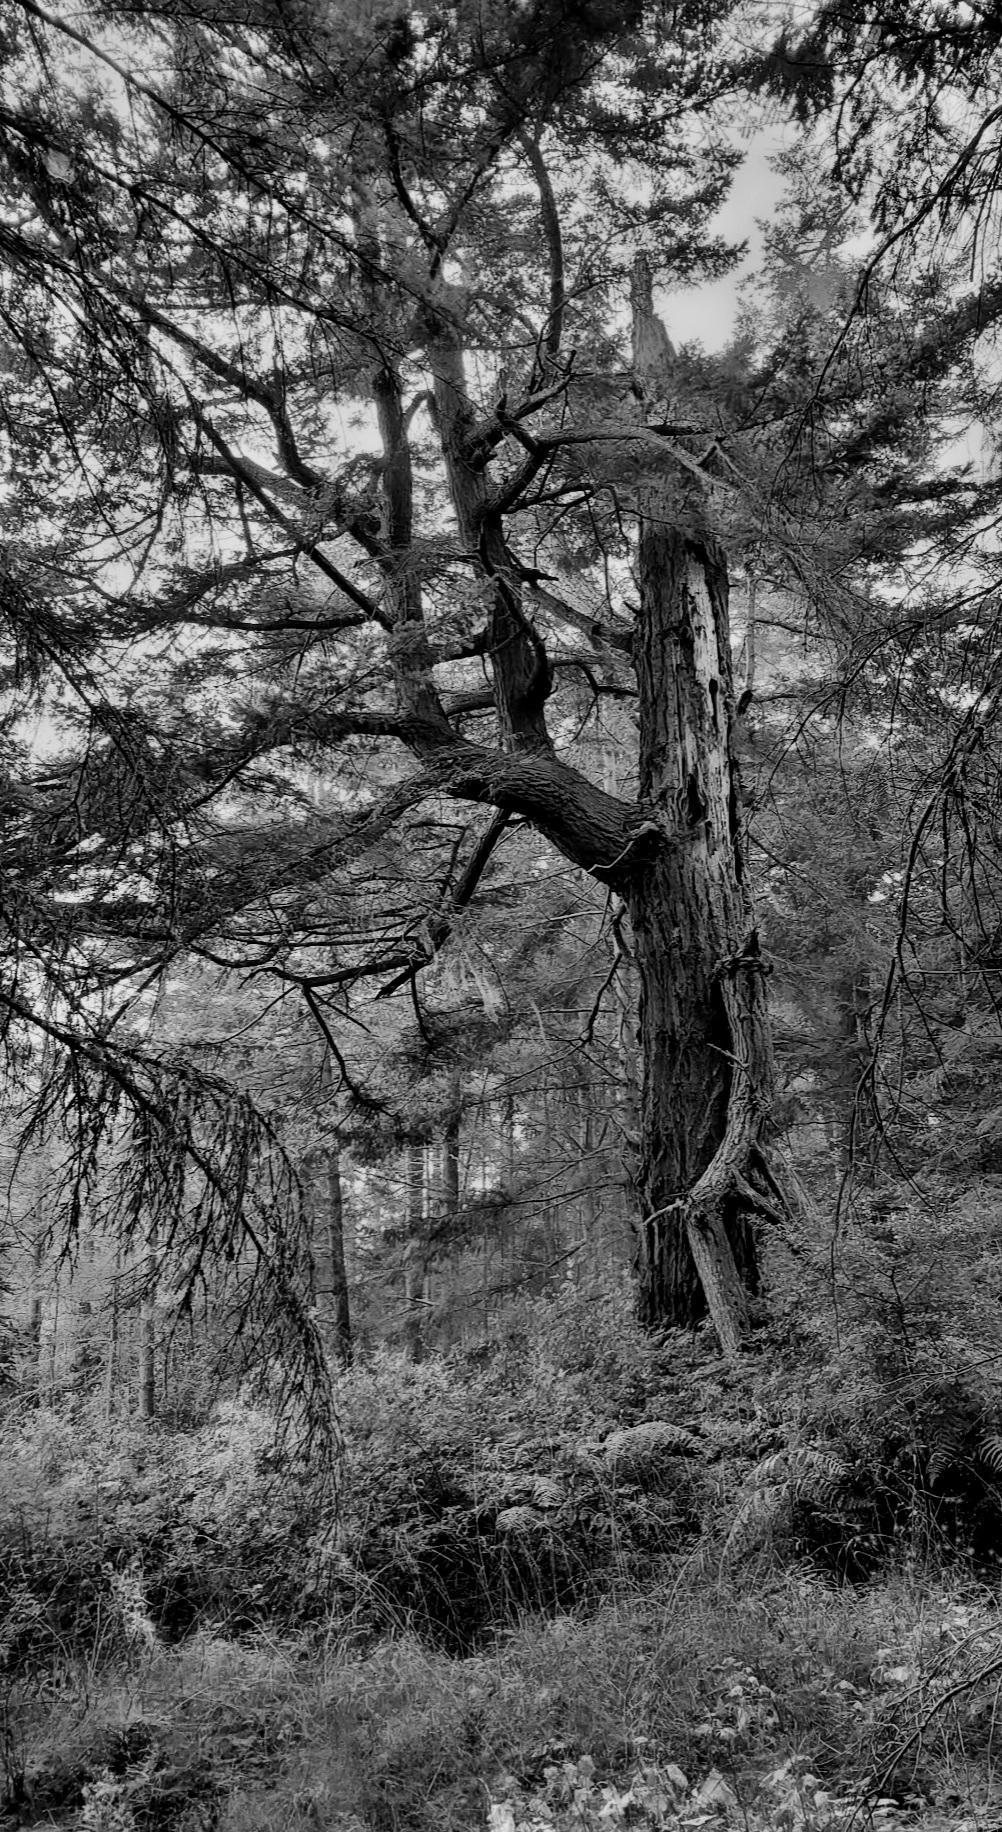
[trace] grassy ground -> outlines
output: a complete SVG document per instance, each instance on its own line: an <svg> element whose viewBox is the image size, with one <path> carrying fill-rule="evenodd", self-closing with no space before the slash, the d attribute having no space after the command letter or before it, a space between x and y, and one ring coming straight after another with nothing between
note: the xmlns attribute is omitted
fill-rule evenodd
<svg viewBox="0 0 1002 1832"><path fill-rule="evenodd" d="M292 1831L296 1828L518 1832L547 1828L744 1826L811 1832L856 1823L986 1826L999 1821L993 1736L1002 1664L1002 1634L992 1598L971 1588L903 1577L861 1590L833 1590L803 1575L760 1568L715 1580L686 1578L612 1598L591 1614L525 1622L476 1655L453 1658L402 1634L361 1650L334 1626L324 1641L231 1640L204 1631L168 1650L135 1628L131 1651L100 1667L78 1659L42 1681L8 1687L2 1719L8 1824L84 1828L88 1832Z"/></svg>

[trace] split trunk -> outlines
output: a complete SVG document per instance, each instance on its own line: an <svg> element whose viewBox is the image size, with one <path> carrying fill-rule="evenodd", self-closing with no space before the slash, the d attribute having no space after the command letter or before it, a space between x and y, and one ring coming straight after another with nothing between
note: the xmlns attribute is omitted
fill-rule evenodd
<svg viewBox="0 0 1002 1832"><path fill-rule="evenodd" d="M725 1353L736 1353L749 1328L749 1299L758 1286L757 1219L782 1205L764 1147L773 1096L773 1067L761 955L742 848L740 792L734 749L734 714L726 565L722 550L710 536L646 515L640 540L641 606L636 642L640 713L640 796L654 810L662 837L627 889L641 991L640 1026L644 1067L639 1178L639 1310L647 1326L692 1325L708 1310Z"/></svg>

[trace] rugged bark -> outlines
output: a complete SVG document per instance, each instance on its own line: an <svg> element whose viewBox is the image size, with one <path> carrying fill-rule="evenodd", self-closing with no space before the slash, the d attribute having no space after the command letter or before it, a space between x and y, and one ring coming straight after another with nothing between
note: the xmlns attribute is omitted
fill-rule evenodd
<svg viewBox="0 0 1002 1832"><path fill-rule="evenodd" d="M459 339L442 334L433 362L439 431L461 535L492 587L488 635L503 751L491 764L455 745L450 789L525 814L564 853L623 892L631 914L641 986L642 1100L640 1314L647 1324L692 1323L709 1310L725 1353L736 1353L748 1329L748 1298L758 1279L754 1217L783 1208L761 1145L771 1109L773 1073L761 956L741 850L739 782L732 746L734 707L725 559L703 527L702 486L697 464L680 452L679 489L669 503L661 485L643 486L640 549L641 606L635 644L641 723L640 796L634 811L606 795L554 758L544 722L549 670L522 608L518 566L507 548L499 504L488 488L465 387ZM648 360L637 372L640 403L672 386L673 350L652 309L650 274L643 270L634 291L634 336L646 326ZM598 822L606 824L604 841L596 845Z"/></svg>
<svg viewBox="0 0 1002 1832"><path fill-rule="evenodd" d="M742 853L739 786L731 739L734 714L725 555L709 535L646 516L640 540L641 602L636 648L641 715L640 789L642 801L657 807L666 836L647 867L635 873L627 895L641 986L641 1044L645 1068L641 1115L639 1313L647 1325L693 1324L708 1308L725 1352L735 1353L748 1329L748 1298L758 1278L754 1218L780 1206L762 1147L772 1102L773 1074L762 962Z"/></svg>
<svg viewBox="0 0 1002 1832"><path fill-rule="evenodd" d="M646 811L607 793L560 759L548 755L497 753L458 739L441 756L443 786L450 794L488 804L526 818L569 860L616 889L628 883L638 858L649 851L661 832Z"/></svg>

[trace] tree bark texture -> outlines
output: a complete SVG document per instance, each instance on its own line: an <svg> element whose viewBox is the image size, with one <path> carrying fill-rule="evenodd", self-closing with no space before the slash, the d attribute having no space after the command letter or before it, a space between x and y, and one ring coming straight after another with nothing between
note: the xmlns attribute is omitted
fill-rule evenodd
<svg viewBox="0 0 1002 1832"><path fill-rule="evenodd" d="M665 836L650 862L635 874L628 895L641 988L640 1025L644 1078L641 1110L639 1312L646 1326L692 1325L709 1311L725 1354L737 1352L748 1329L748 1300L759 1278L753 1217L779 1206L761 1145L773 1098L773 1069L761 955L742 854L739 782L732 748L733 694L724 552L710 537L647 514L640 538L641 609L635 646L640 700L640 796L655 811Z"/></svg>

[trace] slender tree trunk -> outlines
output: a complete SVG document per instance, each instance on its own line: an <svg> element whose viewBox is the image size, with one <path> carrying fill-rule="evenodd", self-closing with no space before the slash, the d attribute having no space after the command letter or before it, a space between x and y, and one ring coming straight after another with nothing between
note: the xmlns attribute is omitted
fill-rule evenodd
<svg viewBox="0 0 1002 1832"><path fill-rule="evenodd" d="M151 1222L148 1234L144 1286L140 1309L140 1356L139 1411L142 1419L152 1421L156 1415L156 1286L157 1264L157 1233L155 1224Z"/></svg>
<svg viewBox="0 0 1002 1832"><path fill-rule="evenodd" d="M327 1153L327 1225L332 1277L331 1284L332 1311L336 1329L337 1357L345 1367L350 1364L353 1355L344 1218L344 1207L339 1154L336 1146Z"/></svg>
<svg viewBox="0 0 1002 1832"><path fill-rule="evenodd" d="M36 1377L40 1372L43 1314L44 1230L36 1216L32 1258L32 1289L29 1324L29 1338Z"/></svg>
<svg viewBox="0 0 1002 1832"><path fill-rule="evenodd" d="M312 1168L313 1252L318 1322L327 1353L331 1361L342 1367L350 1366L353 1354L349 1292L344 1233L344 1211L339 1152L336 1143L318 1153Z"/></svg>
<svg viewBox="0 0 1002 1832"><path fill-rule="evenodd" d="M838 1093L836 1163L841 1173L850 1170L861 1176L873 1175L879 1160L882 1124L876 1087L869 1074L872 1048L868 1028L873 999L870 970L865 960L836 983L835 994L839 1048L838 1065L841 1083Z"/></svg>
<svg viewBox="0 0 1002 1832"><path fill-rule="evenodd" d="M459 1074L454 1072L450 1074L449 1103L444 1129L434 1148L433 1243L447 1254L457 1239L461 1196L461 1092ZM440 1347L449 1347L455 1341L460 1327L458 1317L451 1313L441 1319L437 1335ZM431 1297L430 1268L429 1264L425 1289L426 1302L430 1307Z"/></svg>
<svg viewBox="0 0 1002 1832"><path fill-rule="evenodd" d="M772 1102L773 1072L762 963L742 854L739 788L731 741L734 711L724 555L714 540L648 514L640 539L641 607L636 645L641 715L640 790L664 836L627 893L641 990L640 1022L644 1077L641 1114L639 1312L647 1326L695 1324L708 1308L724 1353L736 1353L749 1327L748 1299L758 1280L754 1216L777 1211L779 1194L762 1147Z"/></svg>
<svg viewBox="0 0 1002 1832"><path fill-rule="evenodd" d="M110 1285L109 1300L110 1311L109 1332L106 1356L105 1391L105 1419L109 1424L113 1418L118 1378L120 1310L119 1270L121 1247L116 1250L116 1262Z"/></svg>
<svg viewBox="0 0 1002 1832"><path fill-rule="evenodd" d="M598 1152L597 1147L598 1131L596 1122L594 1089L587 1068L577 1092L579 1155L582 1168L581 1217L584 1232L592 1244L591 1259L593 1264L598 1260L600 1243L603 1249L607 1244L602 1237L602 1207L596 1186Z"/></svg>
<svg viewBox="0 0 1002 1832"><path fill-rule="evenodd" d="M58 1277L53 1282L52 1322L48 1357L49 1369L49 1403L55 1405L57 1374L60 1320L60 1310L61 1292Z"/></svg>
<svg viewBox="0 0 1002 1832"><path fill-rule="evenodd" d="M406 1236L403 1258L405 1308L404 1340L414 1361L422 1361L424 1354L424 1327L426 1307L426 1151L424 1141L413 1139L408 1142L406 1158Z"/></svg>
<svg viewBox="0 0 1002 1832"><path fill-rule="evenodd" d="M447 1231L452 1229L458 1218L460 1205L461 1098L459 1074L450 1076L450 1098L451 1104L442 1142L439 1200L442 1220Z"/></svg>

